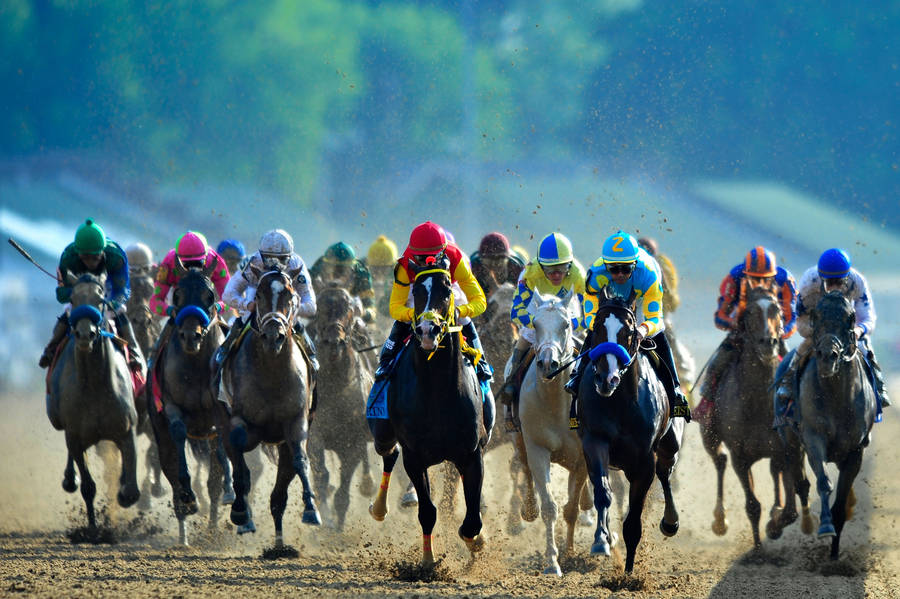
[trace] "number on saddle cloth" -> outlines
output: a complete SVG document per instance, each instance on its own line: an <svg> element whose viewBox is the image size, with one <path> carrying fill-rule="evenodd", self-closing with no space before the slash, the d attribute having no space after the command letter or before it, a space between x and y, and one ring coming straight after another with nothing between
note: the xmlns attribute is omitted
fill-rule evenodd
<svg viewBox="0 0 900 599"><path fill-rule="evenodd" d="M366 419L388 419L387 406L387 398L390 382L393 376L393 371L400 358L408 346L411 337L404 340L403 344L387 367L388 373L384 379L374 383L367 400L366 407Z"/></svg>

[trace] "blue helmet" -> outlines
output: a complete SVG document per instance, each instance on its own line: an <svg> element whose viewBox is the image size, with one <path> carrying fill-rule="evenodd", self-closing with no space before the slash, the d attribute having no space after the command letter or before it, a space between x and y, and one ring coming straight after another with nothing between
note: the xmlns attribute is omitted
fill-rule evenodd
<svg viewBox="0 0 900 599"><path fill-rule="evenodd" d="M635 262L638 257L638 251L639 245L637 240L631 235L621 229L605 240L603 245L601 255L605 263L618 263Z"/></svg>
<svg viewBox="0 0 900 599"><path fill-rule="evenodd" d="M822 278L829 279L843 278L849 273L851 266L851 261L849 255L844 250L836 248L832 248L825 251L820 257L818 261L818 273Z"/></svg>
<svg viewBox="0 0 900 599"><path fill-rule="evenodd" d="M215 251L221 255L226 250L230 249L238 253L240 258L245 257L246 253L244 245L238 239L226 239L221 241Z"/></svg>

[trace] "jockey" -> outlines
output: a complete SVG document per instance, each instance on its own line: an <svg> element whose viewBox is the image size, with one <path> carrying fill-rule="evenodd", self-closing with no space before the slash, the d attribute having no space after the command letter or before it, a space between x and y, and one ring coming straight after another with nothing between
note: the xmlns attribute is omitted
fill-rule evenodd
<svg viewBox="0 0 900 599"><path fill-rule="evenodd" d="M346 289L351 296L359 299L363 309L362 319L366 323L372 323L375 318L375 296L373 288L372 276L364 263L356 258L353 248L345 242L338 242L328 247L324 254L310 267L309 272L316 290L320 291L325 286L333 282Z"/></svg>
<svg viewBox="0 0 900 599"><path fill-rule="evenodd" d="M155 278L155 271L157 266L153 261L153 256L152 252L148 246L142 243L134 243L125 248L125 252L127 257L129 274L131 279L142 276L148 276Z"/></svg>
<svg viewBox="0 0 900 599"><path fill-rule="evenodd" d="M64 304L69 303L73 287L67 282L67 272L76 277L88 273L95 275L106 273L109 296L107 304L115 314L114 319L118 334L124 338L129 347L129 366L133 372L141 372L143 368L143 358L126 311L126 302L130 294L129 266L126 254L116 242L107 238L102 228L90 218L77 228L74 241L65 248L60 258L57 270L58 286L56 290L57 302ZM50 366L59 344L69 331L68 307L58 318L53 330L51 339L40 357L39 365L42 369Z"/></svg>
<svg viewBox="0 0 900 599"><path fill-rule="evenodd" d="M379 235L370 247L365 260L373 279L373 287L376 291L377 314L381 316L389 317L389 300L393 277L393 269L398 258L398 250L396 244L384 235Z"/></svg>
<svg viewBox="0 0 900 599"><path fill-rule="evenodd" d="M822 294L837 290L854 305L855 323L854 331L859 349L871 368L876 384L876 391L880 397L882 406L890 406L881 369L876 359L869 340L876 324L876 312L867 281L861 273L851 266L850 256L844 250L833 248L825 251L820 257L816 266L812 266L804 272L799 283L797 310L797 330L804 339L788 359L783 359L776 373L775 413L776 426L783 424L783 413L794 393L794 378L811 353L813 331L810 316Z"/></svg>
<svg viewBox="0 0 900 599"><path fill-rule="evenodd" d="M472 271L484 291L486 296L490 296L499 286L507 282L517 284L520 275L525 266L520 257L512 253L508 239L502 234L498 232L493 232L484 236L480 242L478 251L472 254L470 259Z"/></svg>
<svg viewBox="0 0 900 599"><path fill-rule="evenodd" d="M535 342L535 333L528 307L535 293L551 294L561 298L570 292L577 294L579 305L582 305L585 288L585 270L579 261L574 258L571 242L563 234L553 233L543 238L539 245L536 262L529 262L519 276L511 311L511 320L519 326L520 333L510 359L511 371L505 382L499 399L505 406L505 424L508 431L517 433L520 429L518 418L518 390L522 370L528 362L525 358ZM571 323L574 331L583 327L582 319L574 318Z"/></svg>
<svg viewBox="0 0 900 599"><path fill-rule="evenodd" d="M236 239L225 239L219 243L215 251L222 257L226 264L230 275L240 272L249 260L246 255L245 247L242 242Z"/></svg>
<svg viewBox="0 0 900 599"><path fill-rule="evenodd" d="M294 252L293 240L287 232L280 228L266 232L260 239L258 251L250 257L248 263L241 271L230 278L222 296L224 301L233 309L239 312L226 338L218 349L214 359L217 365L221 366L248 320L254 316L256 305L254 301L258 279L251 266L264 271L277 270L288 272L300 269L292 282L300 300L296 316L300 318L314 318L317 309L314 289L310 285L310 275L302 258ZM314 345L299 320L294 320L294 330L301 336L315 375L319 368Z"/></svg>
<svg viewBox="0 0 900 599"><path fill-rule="evenodd" d="M683 417L690 422L690 410L687 400L682 392L670 345L664 333L662 276L658 264L652 256L640 247L636 239L620 229L604 242L601 256L589 269L585 284L584 325L589 332L583 347L589 347L593 319L600 304L599 295L602 288L609 287L616 295L627 297L634 291L640 301L644 318L637 328L639 340L650 336L656 345L656 352L666 368L658 368L657 373L665 386L671 400L671 416ZM566 385L566 390L576 398L580 380L590 360L582 359Z"/></svg>
<svg viewBox="0 0 900 599"><path fill-rule="evenodd" d="M740 352L741 339L735 329L745 308L747 294L752 287L765 286L775 295L782 312L783 332L779 350L780 355L784 356L787 350L784 341L793 334L797 317L796 308L796 288L794 279L790 272L778 265L774 254L760 245L748 251L743 263L734 266L721 283L717 310L714 318L715 326L728 332L711 359L701 390L702 400L695 410L697 418L706 418L712 408L718 383Z"/></svg>

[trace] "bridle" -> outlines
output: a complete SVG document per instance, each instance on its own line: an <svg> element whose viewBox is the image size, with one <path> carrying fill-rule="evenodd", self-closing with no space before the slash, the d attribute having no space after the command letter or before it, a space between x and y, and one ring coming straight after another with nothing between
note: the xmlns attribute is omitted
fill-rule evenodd
<svg viewBox="0 0 900 599"><path fill-rule="evenodd" d="M413 334L418 342L421 344L423 340L423 336L418 327L419 323L424 320L428 320L438 327L439 331L435 336L435 348L430 353L428 357L429 361L440 346L440 342L447 333L461 332L462 327L455 324L455 301L453 293L451 288L449 299L448 314L446 317L433 310L429 309L419 314L414 311L413 320ZM441 274L452 280L450 270L439 268L430 268L416 272L414 282L418 282L419 278L425 275L432 274Z"/></svg>
<svg viewBox="0 0 900 599"><path fill-rule="evenodd" d="M298 297L294 289L289 276L282 271L278 270L272 270L264 273L259 279L258 288L262 286L263 280L271 275L280 277L285 283L285 288L291 295L287 313L278 311L273 304L273 310L261 315L257 315L257 323L260 330L266 326L269 322L275 322L285 329L290 330L298 307Z"/></svg>
<svg viewBox="0 0 900 599"><path fill-rule="evenodd" d="M629 348L625 348L616 341L608 341L597 344L590 350L589 357L592 362L607 354L613 354L616 358L619 365L616 375L622 378L634 361L638 353L638 342L635 334L636 326L632 325L630 333L632 340ZM595 334L600 321L598 317L602 309L607 311L624 313L629 318L631 323L636 323L636 317L634 311L625 305L610 301L606 301L600 305L594 318Z"/></svg>

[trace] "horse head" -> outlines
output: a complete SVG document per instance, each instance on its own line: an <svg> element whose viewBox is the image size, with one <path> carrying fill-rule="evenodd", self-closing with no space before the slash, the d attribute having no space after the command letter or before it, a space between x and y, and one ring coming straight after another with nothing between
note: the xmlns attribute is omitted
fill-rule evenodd
<svg viewBox="0 0 900 599"><path fill-rule="evenodd" d="M319 351L328 362L337 362L344 358L351 340L351 331L362 314L362 307L358 299L351 296L347 290L336 283L331 283L317 295L316 336Z"/></svg>
<svg viewBox="0 0 900 599"><path fill-rule="evenodd" d="M594 347L590 350L589 357L594 367L594 383L598 394L605 397L612 396L624 377L625 372L632 366L638 350L637 324L634 310L636 294L633 290L627 299L610 293L609 287L604 287L600 295L600 302L593 321L592 335Z"/></svg>
<svg viewBox="0 0 900 599"><path fill-rule="evenodd" d="M810 317L813 330L813 339L819 374L824 377L834 376L838 372L840 364L852 360L857 349L857 345L854 331L855 323L855 313L852 303L839 291L831 291L821 297Z"/></svg>
<svg viewBox="0 0 900 599"><path fill-rule="evenodd" d="M106 287L106 274L96 275L86 273L76 277L67 271L65 274L68 284L72 286L70 301L72 305L72 309L69 314L69 320L75 340L75 347L77 351L90 351L101 335Z"/></svg>
<svg viewBox="0 0 900 599"><path fill-rule="evenodd" d="M414 335L424 351L432 352L437 349L443 337L455 322L455 311L449 262L446 258L439 255L437 259L423 267L414 266L415 278L411 288L414 302Z"/></svg>
<svg viewBox="0 0 900 599"><path fill-rule="evenodd" d="M293 287L292 282L299 273L300 267L287 272L280 270L273 270L265 272L254 264L251 264L251 269L257 277L258 281L256 297L256 310L259 333L267 350L274 353L280 353L286 340L290 338L296 311L299 303L297 294Z"/></svg>
<svg viewBox="0 0 900 599"><path fill-rule="evenodd" d="M747 295L746 306L738 324L740 334L746 350L751 351L761 362L771 362L777 359L780 342L783 332L782 312L772 291L764 287L756 287L751 289Z"/></svg>
<svg viewBox="0 0 900 599"><path fill-rule="evenodd" d="M562 299L555 296L546 296L536 293L528 307L529 312L532 316L532 322L535 332L535 361L539 372L545 381L549 381L548 375L559 368L562 361L570 355L573 347L572 328L572 318L577 316L570 306L574 295L570 290Z"/></svg>
<svg viewBox="0 0 900 599"><path fill-rule="evenodd" d="M216 292L210 277L215 268L216 262L205 268L189 268L178 282L173 294L173 304L176 309L176 324L182 347L186 353L194 355L199 352L209 330L209 325L217 317L216 302Z"/></svg>

